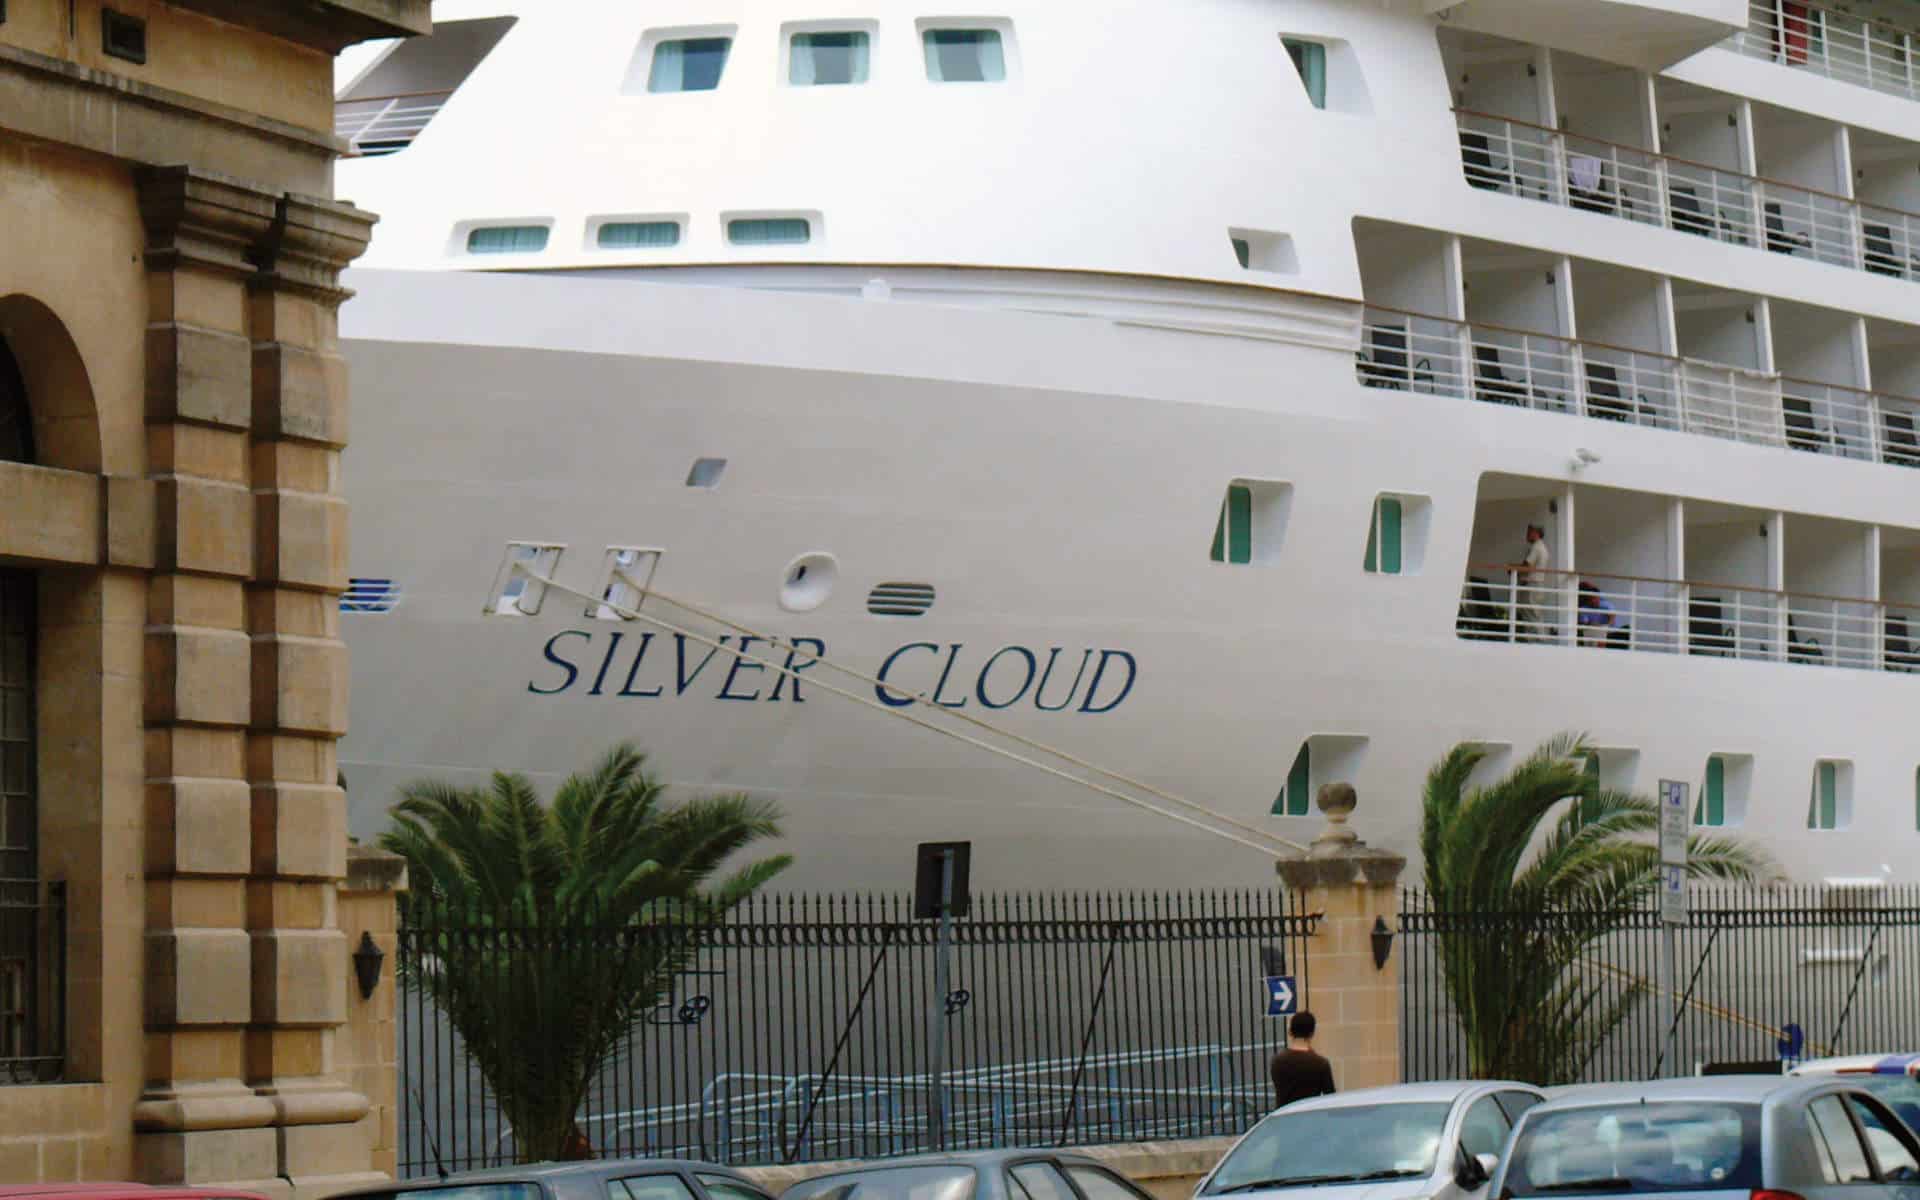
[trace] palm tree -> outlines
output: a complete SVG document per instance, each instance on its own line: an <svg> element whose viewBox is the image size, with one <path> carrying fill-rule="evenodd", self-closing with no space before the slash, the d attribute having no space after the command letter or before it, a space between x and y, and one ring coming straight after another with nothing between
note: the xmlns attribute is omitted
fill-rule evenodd
<svg viewBox="0 0 1920 1200"><path fill-rule="evenodd" d="M1468 789L1468 779L1486 752L1472 743L1457 745L1431 769L1426 779L1420 841L1429 906L1436 915L1444 984L1465 1035L1469 1075L1549 1084L1575 1081L1647 993L1645 981L1591 966L1594 949L1644 908L1658 888L1658 805L1647 797L1603 788L1585 766L1591 752L1582 737L1565 733L1543 744L1504 777L1488 787ZM1731 838L1695 836L1689 841L1688 868L1690 878L1750 882L1776 874L1763 854Z"/></svg>
<svg viewBox="0 0 1920 1200"><path fill-rule="evenodd" d="M590 771L569 776L544 808L525 775L496 772L486 788L461 789L429 780L405 786L382 844L407 859L411 882L405 913L417 939L401 982L429 996L473 1056L512 1130L521 1161L544 1161L578 1149L574 1118L592 1081L626 1032L657 1006L695 950L698 930L740 903L791 863L787 855L758 859L715 881L721 865L751 842L780 835L776 807L741 796L698 798L667 805L635 746L617 744Z"/></svg>

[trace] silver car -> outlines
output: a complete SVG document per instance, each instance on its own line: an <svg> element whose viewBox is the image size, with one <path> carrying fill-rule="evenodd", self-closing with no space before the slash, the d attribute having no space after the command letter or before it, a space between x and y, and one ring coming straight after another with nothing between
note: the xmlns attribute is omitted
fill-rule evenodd
<svg viewBox="0 0 1920 1200"><path fill-rule="evenodd" d="M1296 1102L1267 1116L1234 1145L1199 1186L1196 1197L1241 1196L1254 1200L1279 1193L1312 1192L1313 1200L1464 1200L1482 1196L1515 1120L1544 1098L1540 1089L1524 1083L1479 1081L1402 1085L1356 1091Z"/></svg>
<svg viewBox="0 0 1920 1200"><path fill-rule="evenodd" d="M1574 1088L1530 1110L1521 1121L1494 1180L1497 1200L1569 1200L1576 1197L1685 1196L1685 1200L1920 1200L1920 1143L1880 1099L1845 1077L1773 1077L1741 1076L1680 1079Z"/></svg>

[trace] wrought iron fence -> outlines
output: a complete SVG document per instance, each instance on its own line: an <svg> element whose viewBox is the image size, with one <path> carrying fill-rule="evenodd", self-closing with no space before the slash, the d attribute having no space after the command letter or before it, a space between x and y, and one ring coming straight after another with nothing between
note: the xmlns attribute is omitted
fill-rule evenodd
<svg viewBox="0 0 1920 1200"><path fill-rule="evenodd" d="M0 879L0 1085L40 1084L58 1081L64 1072L66 993L65 885L32 880Z"/></svg>
<svg viewBox="0 0 1920 1200"><path fill-rule="evenodd" d="M1402 1070L1409 1082L1473 1075L1474 1063L1448 987L1445 962L1450 942L1491 938L1506 944L1540 933L1586 925L1607 930L1569 972L1570 979L1599 987L1605 1004L1633 989L1644 992L1625 1022L1576 1076L1583 1082L1691 1074L1705 1065L1909 1050L1920 1047L1920 889L1868 878L1843 886L1691 889L1688 922L1674 933L1674 966L1667 966L1665 936L1658 912L1650 908L1618 916L1568 913L1461 913L1436 910L1422 892L1405 893L1401 918L1403 955Z"/></svg>
<svg viewBox="0 0 1920 1200"><path fill-rule="evenodd" d="M455 947L549 957L558 970L581 952L671 952L685 963L656 1009L623 1037L577 1112L577 1126L596 1155L674 1155L745 1164L904 1154L931 1143L930 1024L937 1019L946 1040L943 1143L949 1148L1091 1143L1240 1133L1269 1108L1266 1064L1284 1041L1284 1022L1267 1018L1266 976L1293 975L1303 1004L1308 1002L1307 939L1316 922L1283 890L1148 895L975 897L970 915L954 921L951 991L935 997L935 923L913 919L910 896L757 898L714 925L661 925L566 932L429 924L416 913L400 932L400 1172L411 1177L513 1161L514 1137L462 1037L421 989L406 986L424 956ZM538 1052L538 1031L527 1030L527 1052Z"/></svg>

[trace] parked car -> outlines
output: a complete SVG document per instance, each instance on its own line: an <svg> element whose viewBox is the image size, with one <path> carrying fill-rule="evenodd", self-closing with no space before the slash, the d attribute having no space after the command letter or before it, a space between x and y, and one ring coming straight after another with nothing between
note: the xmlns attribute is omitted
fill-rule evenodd
<svg viewBox="0 0 1920 1200"><path fill-rule="evenodd" d="M1478 1081L1402 1085L1349 1092L1297 1102L1270 1114L1239 1140L1201 1184L1195 1196L1260 1196L1313 1188L1316 1200L1365 1195L1367 1200L1460 1200L1481 1195L1499 1161L1514 1121L1545 1098L1540 1089L1523 1083Z"/></svg>
<svg viewBox="0 0 1920 1200"><path fill-rule="evenodd" d="M796 1184L783 1191L780 1200L1153 1200L1149 1195L1124 1177L1086 1156L1054 1151L1017 1149L913 1156L825 1174Z"/></svg>
<svg viewBox="0 0 1920 1200"><path fill-rule="evenodd" d="M1867 1090L1885 1102L1915 1133L1920 1133L1920 1054L1868 1055L1827 1058L1803 1063L1791 1072L1797 1076L1832 1075L1846 1076L1849 1083Z"/></svg>
<svg viewBox="0 0 1920 1200"><path fill-rule="evenodd" d="M1713 1195L1714 1200L1912 1200L1920 1195L1920 1142L1877 1097L1841 1076L1698 1077L1589 1087L1552 1098L1525 1114L1494 1180L1493 1194L1503 1200L1572 1200L1579 1197Z"/></svg>
<svg viewBox="0 0 1920 1200"><path fill-rule="evenodd" d="M632 1158L569 1163L547 1163L479 1170L438 1178L377 1185L338 1193L332 1200L598 1200L772 1200L768 1193L734 1170L713 1164L683 1160ZM152 1200L144 1196L128 1200Z"/></svg>

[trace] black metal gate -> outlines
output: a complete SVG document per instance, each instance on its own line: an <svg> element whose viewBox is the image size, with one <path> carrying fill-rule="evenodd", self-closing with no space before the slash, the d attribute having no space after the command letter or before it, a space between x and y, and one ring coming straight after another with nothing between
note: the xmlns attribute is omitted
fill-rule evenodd
<svg viewBox="0 0 1920 1200"><path fill-rule="evenodd" d="M911 897L771 897L753 901L716 927L650 927L645 936L684 939L693 954L667 1002L626 1037L578 1112L579 1126L596 1155L674 1155L737 1163L773 1163L909 1153L926 1147L929 1131L928 1025L937 1005L948 1044L943 1085L948 1148L1090 1143L1239 1133L1267 1109L1266 1062L1284 1040L1284 1023L1266 1017L1265 975L1294 974L1305 1004L1309 986L1306 941L1316 922L1282 891L1169 895L976 897L970 916L955 921L952 988L944 999L933 996L935 924L911 919ZM400 1016L400 1171L415 1176L513 1161L513 1138L464 1046L423 993L403 989ZM413 927L400 932L401 978L410 960L450 930ZM634 931L589 930L610 952ZM462 939L512 937L514 930L459 930Z"/></svg>
<svg viewBox="0 0 1920 1200"><path fill-rule="evenodd" d="M1623 915L1568 974L1583 983L1596 984L1610 1000L1635 987L1646 991L1625 1022L1579 1075L1584 1080L1621 1080L1693 1073L1707 1065L1920 1049L1920 889L1868 879L1855 886L1748 889L1695 888L1690 895L1690 920L1674 933L1676 969L1667 980L1666 935L1653 908ZM1403 945L1402 1069L1409 1081L1462 1077L1474 1069L1449 990L1444 963L1447 939L1501 938L1503 944L1557 922L1594 919L1591 914L1442 912L1419 892L1407 892L1401 917Z"/></svg>

